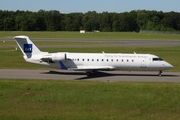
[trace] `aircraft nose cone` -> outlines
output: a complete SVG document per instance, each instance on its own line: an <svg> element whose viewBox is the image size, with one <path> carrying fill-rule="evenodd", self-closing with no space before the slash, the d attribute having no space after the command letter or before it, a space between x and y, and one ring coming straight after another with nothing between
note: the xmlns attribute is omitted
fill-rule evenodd
<svg viewBox="0 0 180 120"><path fill-rule="evenodd" d="M162 65L164 66L164 67L168 69L170 69L174 67L174 66L168 63Z"/></svg>
<svg viewBox="0 0 180 120"><path fill-rule="evenodd" d="M169 67L171 68L175 67L174 66L170 64Z"/></svg>

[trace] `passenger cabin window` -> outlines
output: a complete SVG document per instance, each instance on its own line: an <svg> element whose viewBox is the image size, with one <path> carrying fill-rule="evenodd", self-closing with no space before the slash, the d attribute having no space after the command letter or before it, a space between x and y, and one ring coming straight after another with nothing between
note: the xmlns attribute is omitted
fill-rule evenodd
<svg viewBox="0 0 180 120"><path fill-rule="evenodd" d="M163 59L161 58L153 58L153 61L163 61Z"/></svg>

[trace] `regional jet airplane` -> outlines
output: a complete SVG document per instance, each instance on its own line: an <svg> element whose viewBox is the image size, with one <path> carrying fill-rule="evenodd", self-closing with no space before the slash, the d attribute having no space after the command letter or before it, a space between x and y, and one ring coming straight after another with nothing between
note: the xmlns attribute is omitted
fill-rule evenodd
<svg viewBox="0 0 180 120"><path fill-rule="evenodd" d="M91 76L94 72L99 71L116 70L137 71L159 71L159 76L161 76L163 70L167 70L173 68L173 66L159 57L155 55L149 54L135 54L137 53L131 54L111 53L103 53L105 52L99 53L76 53L62 52L52 53L44 52L40 51L36 45L32 42L28 36L16 36L13 38L16 42L21 50L24 56L23 56L26 61L32 63L48 66L65 70L84 71L85 71L87 76Z"/></svg>

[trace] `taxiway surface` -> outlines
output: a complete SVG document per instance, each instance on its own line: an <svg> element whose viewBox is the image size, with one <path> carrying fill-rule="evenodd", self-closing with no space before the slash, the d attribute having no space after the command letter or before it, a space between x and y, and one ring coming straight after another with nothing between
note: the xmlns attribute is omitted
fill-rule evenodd
<svg viewBox="0 0 180 120"><path fill-rule="evenodd" d="M127 82L180 82L180 73L178 72L163 72L162 76L160 77L158 76L158 72L139 72L117 71L99 72L98 72L94 75L91 77L87 77L85 74L85 72L65 71L61 70L51 70L53 71L46 70L38 70L20 69L0 69L0 79L19 79L38 80L89 80L93 81L112 82L124 81Z"/></svg>
<svg viewBox="0 0 180 120"><path fill-rule="evenodd" d="M33 42L39 41L54 42L71 42L69 43L74 42L89 42L98 43L102 43L101 46L175 46L180 46L180 40L96 40L94 39L90 40L72 39L57 39L51 38L53 39L49 38L31 38ZM11 38L0 38L0 41L15 41ZM81 44L81 47L86 46L84 47L91 46L97 46L94 44L90 45L86 44L88 45L84 45L82 46ZM67 46L72 47L71 45L65 46L67 45L59 45L59 47L65 47L63 46L69 47ZM37 46L40 47L48 47L46 46ZM98 47L101 44L97 44ZM103 43L107 43L104 45L103 44ZM74 47L77 45L72 46ZM12 47L14 47L13 45ZM52 47L51 45L50 47Z"/></svg>

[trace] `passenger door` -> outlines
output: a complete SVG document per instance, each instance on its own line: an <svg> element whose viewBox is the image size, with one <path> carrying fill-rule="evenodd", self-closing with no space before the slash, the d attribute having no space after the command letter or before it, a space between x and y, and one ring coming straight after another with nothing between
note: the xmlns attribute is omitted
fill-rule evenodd
<svg viewBox="0 0 180 120"><path fill-rule="evenodd" d="M143 58L141 64L141 68L146 68L147 67L146 64L146 59Z"/></svg>

